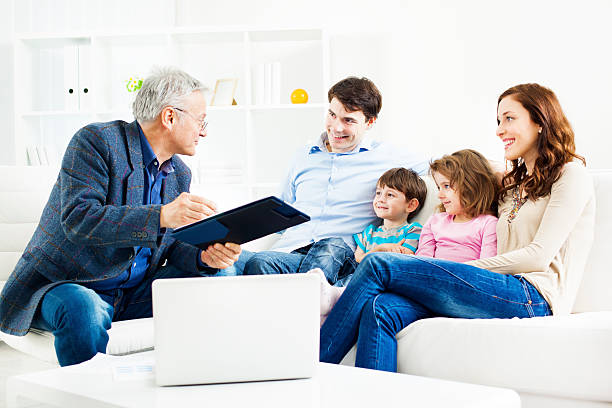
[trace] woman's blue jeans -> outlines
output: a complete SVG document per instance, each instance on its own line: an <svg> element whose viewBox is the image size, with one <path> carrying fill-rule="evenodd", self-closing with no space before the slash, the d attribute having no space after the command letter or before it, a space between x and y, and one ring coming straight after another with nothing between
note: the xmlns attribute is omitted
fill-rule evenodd
<svg viewBox="0 0 612 408"><path fill-rule="evenodd" d="M218 271L216 274L190 274L172 266L166 266L159 269L151 276L146 277L139 285L128 289L116 289L99 293L76 283L62 283L48 291L42 298L31 326L54 333L56 355L61 366L76 364L90 359L98 352L105 353L109 338L107 332L113 321L152 317L152 296L151 289L152 281L156 279L177 278L204 276L223 276L240 274L251 253L244 251L239 260L233 267Z"/></svg>
<svg viewBox="0 0 612 408"><path fill-rule="evenodd" d="M397 349L396 334L411 323L420 319L437 316L464 318L503 318L544 316L552 314L549 306L538 290L522 277L495 273L484 269L450 261L392 253L374 253L366 256L358 266L351 281L327 318L321 329L320 340L320 362L339 363L352 346L357 342L356 366L395 372L397 368Z"/></svg>

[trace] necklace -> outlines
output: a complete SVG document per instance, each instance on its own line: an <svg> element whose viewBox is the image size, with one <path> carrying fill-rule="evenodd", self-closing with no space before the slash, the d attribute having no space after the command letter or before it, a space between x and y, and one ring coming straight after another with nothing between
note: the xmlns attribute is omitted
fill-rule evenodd
<svg viewBox="0 0 612 408"><path fill-rule="evenodd" d="M509 214L507 219L508 223L512 222L516 216L519 210L527 200L528 198L527 196L521 197L519 184L514 189L512 195L512 208Z"/></svg>

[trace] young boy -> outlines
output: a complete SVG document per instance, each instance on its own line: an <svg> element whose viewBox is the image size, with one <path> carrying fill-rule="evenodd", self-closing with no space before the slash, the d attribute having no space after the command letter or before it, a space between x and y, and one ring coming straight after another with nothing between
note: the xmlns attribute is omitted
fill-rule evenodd
<svg viewBox="0 0 612 408"><path fill-rule="evenodd" d="M300 268L320 275L322 280L321 310L329 312L335 302L350 279L357 265L370 252L394 252L406 254L412 254L416 251L422 226L418 223L410 223L409 220L418 213L427 194L427 188L423 180L414 171L403 168L394 168L385 172L378 180L373 201L374 210L377 216L383 220L379 226L370 225L362 232L353 236L358 247L354 252L339 238L329 238L320 241L310 249ZM330 291L328 282L338 288ZM322 313L322 317L328 313Z"/></svg>
<svg viewBox="0 0 612 408"><path fill-rule="evenodd" d="M370 224L362 233L353 235L358 247L355 252L355 260L360 263L367 253L374 252L394 252L408 254L414 254L417 248L420 233L422 226L418 223L408 223L409 219L416 215L425 199L427 188L423 180L414 171L403 168L394 168L384 173L378 181L373 204L376 215L384 221L377 228Z"/></svg>

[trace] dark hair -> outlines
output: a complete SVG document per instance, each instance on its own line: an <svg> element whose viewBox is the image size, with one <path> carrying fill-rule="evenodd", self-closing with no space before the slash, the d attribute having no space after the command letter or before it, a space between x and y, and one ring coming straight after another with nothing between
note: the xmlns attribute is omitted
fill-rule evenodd
<svg viewBox="0 0 612 408"><path fill-rule="evenodd" d="M505 97L511 97L522 105L529 113L530 119L543 129L538 135L537 144L538 155L535 162L532 174L528 175L526 165L522 159L512 160L512 170L504 176L498 198L502 200L508 191L521 184L528 197L533 200L549 195L553 184L559 179L563 166L576 158L586 165L585 159L575 153L574 133L570 124L563 112L559 102L553 91L536 83L522 84L510 88L500 95L498 99L498 105Z"/></svg>
<svg viewBox="0 0 612 408"><path fill-rule="evenodd" d="M387 171L381 176L377 182L377 186L384 187L388 187L402 192L408 201L414 198L418 201L418 205L415 210L408 215L408 220L417 215L421 209L427 194L427 187L425 183L417 173L413 170L399 167L401 168L393 168Z"/></svg>
<svg viewBox="0 0 612 408"><path fill-rule="evenodd" d="M496 215L498 182L495 175L487 159L477 151L469 149L464 149L438 159L430 163L430 173L438 172L448 178L452 188L457 191L463 209L468 216L473 217L483 214ZM441 211L445 211L444 206L440 204Z"/></svg>
<svg viewBox="0 0 612 408"><path fill-rule="evenodd" d="M334 97L338 99L347 111L352 112L360 111L364 114L366 121L377 118L382 106L382 96L380 92L373 82L365 77L359 78L352 76L344 79L338 82L329 89L328 94L328 102L331 102Z"/></svg>

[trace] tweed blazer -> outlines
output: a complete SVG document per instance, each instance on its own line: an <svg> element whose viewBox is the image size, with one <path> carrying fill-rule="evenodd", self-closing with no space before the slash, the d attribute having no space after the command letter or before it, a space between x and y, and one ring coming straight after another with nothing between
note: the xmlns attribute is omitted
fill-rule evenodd
<svg viewBox="0 0 612 408"><path fill-rule="evenodd" d="M165 261L185 271L187 276L198 275L197 258L199 251L196 247L173 240L166 234L159 236L161 204L143 205L144 167L137 122L114 121L87 125L74 135L67 148L58 177L34 234L0 294L0 331L18 336L27 334L40 300L49 289L63 282L83 283L114 278L127 269L135 255L134 246L148 247L153 250L146 277L152 276ZM189 190L191 175L190 170L176 155L171 158L175 170L166 177L162 191L162 204L171 202L181 193Z"/></svg>

